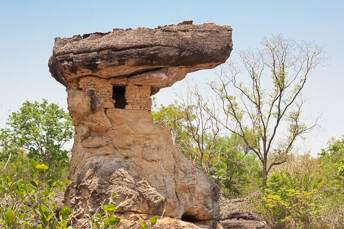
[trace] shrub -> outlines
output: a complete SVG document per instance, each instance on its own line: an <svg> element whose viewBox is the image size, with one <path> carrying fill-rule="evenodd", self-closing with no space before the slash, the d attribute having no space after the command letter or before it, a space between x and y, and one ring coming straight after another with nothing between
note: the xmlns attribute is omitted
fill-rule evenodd
<svg viewBox="0 0 344 229"><path fill-rule="evenodd" d="M60 177L56 177L52 181L47 172L51 169L48 165L32 160L23 154L18 156L9 163L1 162L0 165L1 170L0 175L0 225L5 228L53 228L62 229L67 228L70 214L70 209L66 206L62 207L58 216L54 213L58 210L58 206L55 200L57 194L63 191L67 182L66 176Z"/></svg>
<svg viewBox="0 0 344 229"><path fill-rule="evenodd" d="M275 172L269 177L266 189L263 190L262 198L260 202L261 206L258 207L260 211L268 220L270 224L277 228L315 228L316 226L314 223L319 215L320 209L319 210L320 203L319 194L316 185L317 181L310 181L308 175L293 176L286 172ZM307 181L313 183L313 186L304 185L303 181Z"/></svg>

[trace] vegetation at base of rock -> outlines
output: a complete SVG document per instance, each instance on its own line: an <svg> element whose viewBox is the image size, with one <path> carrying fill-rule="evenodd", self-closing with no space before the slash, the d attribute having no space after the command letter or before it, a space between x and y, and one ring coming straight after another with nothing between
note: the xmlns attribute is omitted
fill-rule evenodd
<svg viewBox="0 0 344 229"><path fill-rule="evenodd" d="M69 220L70 209L66 206L62 206L57 216L56 213L59 207L54 200L58 195L62 195L68 181L66 178L67 170L67 166L56 168L49 168L46 164L40 163L32 159L22 153L17 154L10 162L2 161L0 165L1 170L0 175L0 225L4 228L67 228ZM60 176L51 177L50 173L58 172L53 169L59 169Z"/></svg>
<svg viewBox="0 0 344 229"><path fill-rule="evenodd" d="M9 163L3 162L0 163L1 170L0 177L0 228L49 228L64 229L71 228L71 210L67 205L60 206L59 195L63 195L64 190L69 182L66 175L67 167L53 168L65 171L60 177L54 177L52 181L47 171L52 170L46 164L38 163L22 154L17 156ZM113 228L120 224L120 217L116 216L115 212L116 208L113 204L103 204L99 210L91 220L94 228ZM146 225L145 228L155 225L157 221L157 217L152 217L145 221L140 221L140 224Z"/></svg>

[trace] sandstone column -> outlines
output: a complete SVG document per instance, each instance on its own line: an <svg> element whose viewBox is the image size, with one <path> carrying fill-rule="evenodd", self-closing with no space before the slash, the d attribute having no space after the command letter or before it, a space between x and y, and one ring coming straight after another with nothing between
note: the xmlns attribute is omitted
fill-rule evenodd
<svg viewBox="0 0 344 229"><path fill-rule="evenodd" d="M160 126L153 124L150 112L151 108L151 96L162 88L171 86L175 82L183 79L187 73L199 70L212 68L226 61L232 49L231 28L226 26L219 26L211 23L198 25L193 25L191 21L175 25L162 26L154 29L143 28L133 29L115 29L108 33L96 33L74 36L70 38L56 38L52 56L49 61L50 72L54 78L65 86L68 94L68 108L73 120L75 131L70 170L70 178L72 182L65 194L65 201L73 207L75 224L87 228L87 220L103 202L111 201L111 193L117 193L118 214L128 219L131 214L159 215L211 226L218 216L218 188L204 173L180 153L172 142L168 130Z"/></svg>

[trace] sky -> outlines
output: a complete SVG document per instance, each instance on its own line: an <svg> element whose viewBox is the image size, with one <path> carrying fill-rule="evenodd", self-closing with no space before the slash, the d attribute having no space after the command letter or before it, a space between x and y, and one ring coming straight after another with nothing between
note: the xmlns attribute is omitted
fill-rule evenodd
<svg viewBox="0 0 344 229"><path fill-rule="evenodd" d="M173 0L168 1L158 0L93 1L81 0L37 1L0 0L0 128L5 126L6 120L10 112L16 111L25 100L37 100L45 98L66 108L66 95L65 88L54 80L50 75L47 65L51 53L55 37L68 37L73 35L94 32L106 32L116 28L155 27L159 25L172 24L187 20L192 20L196 23L213 22L222 25L230 25L233 29L234 52L257 48L265 37L282 33L284 37L298 41L312 41L319 45L326 52L326 59L312 75L303 95L306 101L304 116L306 121L313 121L317 118L319 126L298 145L299 150L303 152L310 152L315 155L326 146L329 140L334 137L340 137L344 135L344 76L343 72L344 60L343 56L344 50L344 1L297 0L280 1L276 0L242 1L218 0ZM161 90L157 96L157 102L164 104L172 103L178 94L185 93L187 81L177 82L173 87ZM189 74L187 79L202 86L217 76L213 70L205 70Z"/></svg>

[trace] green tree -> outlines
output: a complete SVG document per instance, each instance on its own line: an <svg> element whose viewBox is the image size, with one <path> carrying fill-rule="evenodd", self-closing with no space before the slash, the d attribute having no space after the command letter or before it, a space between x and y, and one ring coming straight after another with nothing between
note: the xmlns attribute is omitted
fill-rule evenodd
<svg viewBox="0 0 344 229"><path fill-rule="evenodd" d="M46 99L41 102L24 102L18 111L11 113L8 119L6 128L0 130L0 151L3 155L8 156L10 155L15 156L16 153L21 152L27 153L29 157L33 158L39 161L46 163L50 166L55 162L68 163L67 150L63 149L64 144L72 138L73 132L71 119L68 113L54 103L49 103Z"/></svg>
<svg viewBox="0 0 344 229"><path fill-rule="evenodd" d="M331 142L328 147L322 151L319 158L315 158L308 155L291 155L286 163L273 169L268 179L267 185L261 195L262 198L255 199L257 205L257 209L274 228L344 228L344 188L340 172L341 164L341 158L343 158L343 140L339 140Z"/></svg>
<svg viewBox="0 0 344 229"><path fill-rule="evenodd" d="M46 165L29 158L26 154L19 154L7 163L0 161L0 222L0 228L48 228L67 229L70 218L70 213L69 208L65 206L59 209L56 197L62 194L67 184L66 173L61 174L60 170L64 168L52 168L56 170L51 172L62 176L52 178L48 172L51 168ZM59 211L59 215L55 213Z"/></svg>
<svg viewBox="0 0 344 229"><path fill-rule="evenodd" d="M214 161L212 163L212 167L211 174L220 185L222 190L223 194L228 197L238 197L247 195L252 192L258 189L260 184L259 173L260 170L259 163L254 155L245 153L245 145L238 136L232 135L229 137L221 137L217 142L216 146L217 154Z"/></svg>
<svg viewBox="0 0 344 229"><path fill-rule="evenodd" d="M344 191L344 138L341 139L335 140L334 140L330 143L328 147L322 150L320 154L320 159L323 172L326 176L326 178L334 178L333 180L335 183L331 185L337 189L337 191L342 190L343 193Z"/></svg>
<svg viewBox="0 0 344 229"><path fill-rule="evenodd" d="M338 199L342 199L344 202L344 176L343 172L344 158L344 138L340 139L334 140L329 144L329 146L322 150L319 156L319 158L321 165L321 174L324 181L324 185L322 189L323 193L328 196L338 200Z"/></svg>
<svg viewBox="0 0 344 229"><path fill-rule="evenodd" d="M185 120L186 116L184 108L181 106L176 104L172 104L164 107L163 105L156 107L152 113L152 117L155 123L157 123L169 129L171 134L173 143L176 144L179 149L186 155L192 157L190 154L192 147L191 140L187 131L185 127Z"/></svg>
<svg viewBox="0 0 344 229"><path fill-rule="evenodd" d="M322 184L320 188L322 195L325 199L322 205L326 206L324 219L333 227L330 228L344 228L344 172L344 137L340 138L342 139L332 140L326 148L322 150L319 156L320 164L320 173L318 174L322 179Z"/></svg>

